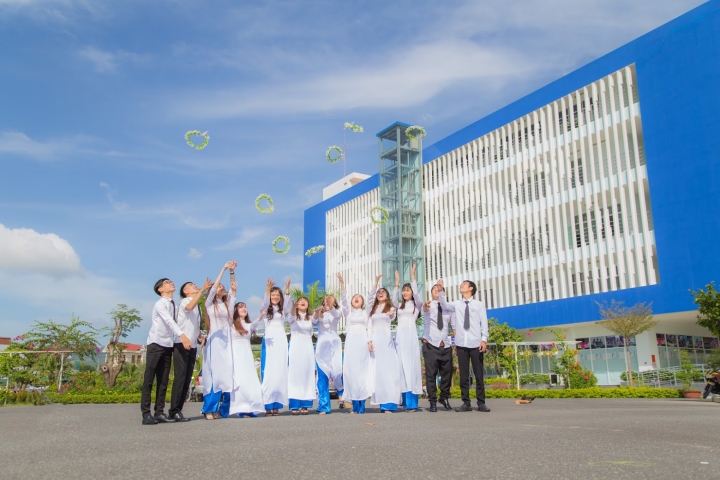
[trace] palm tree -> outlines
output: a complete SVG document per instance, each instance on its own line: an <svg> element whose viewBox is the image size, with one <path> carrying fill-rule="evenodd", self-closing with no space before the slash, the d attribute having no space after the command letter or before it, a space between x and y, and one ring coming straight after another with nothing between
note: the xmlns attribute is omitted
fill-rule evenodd
<svg viewBox="0 0 720 480"><path fill-rule="evenodd" d="M307 291L303 291L302 289L295 288L291 288L290 294L294 302L301 297L306 297L309 302L309 310L312 311L321 306L326 296L330 295L334 296L339 301L339 293L335 291L326 291L324 288L320 287L320 281L317 281L312 284L307 285Z"/></svg>

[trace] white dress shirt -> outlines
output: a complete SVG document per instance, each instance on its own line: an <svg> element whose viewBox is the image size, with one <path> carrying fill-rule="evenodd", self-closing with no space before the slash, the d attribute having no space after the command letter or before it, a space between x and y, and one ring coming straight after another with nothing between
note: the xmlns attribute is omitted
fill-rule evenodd
<svg viewBox="0 0 720 480"><path fill-rule="evenodd" d="M147 339L147 344L156 344L163 347L173 347L174 339L174 335L180 336L183 332L175 321L175 317L178 307L173 305L172 298L165 297L161 297L154 305L151 319L152 323Z"/></svg>
<svg viewBox="0 0 720 480"><path fill-rule="evenodd" d="M443 343L445 348L451 348L451 340L449 334L450 326L453 321L454 313L443 309L443 328L438 330L437 323L438 310L439 302L432 300L430 306L430 310L424 314L424 328L423 337L427 342L435 347L440 348L440 344Z"/></svg>
<svg viewBox="0 0 720 480"><path fill-rule="evenodd" d="M450 312L454 312L455 342L456 346L468 348L480 348L481 342L488 342L488 323L486 310L484 304L480 301L473 299L466 300L462 299L449 303L446 300L444 292L439 293L440 304L443 310L443 314ZM466 308L469 308L469 329L465 330L464 325L464 317Z"/></svg>
<svg viewBox="0 0 720 480"><path fill-rule="evenodd" d="M180 303L177 309L177 323L181 330L189 339L191 343L191 348L197 348L198 344L197 341L200 331L200 305L198 304L192 309L188 311L186 307L193 299L189 297L185 297ZM174 343L181 343L180 337L176 335L174 339Z"/></svg>

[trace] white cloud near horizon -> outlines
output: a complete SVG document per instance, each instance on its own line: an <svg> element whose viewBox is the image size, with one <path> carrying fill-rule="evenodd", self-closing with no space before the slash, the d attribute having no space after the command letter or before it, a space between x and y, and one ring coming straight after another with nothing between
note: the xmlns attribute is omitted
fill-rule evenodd
<svg viewBox="0 0 720 480"><path fill-rule="evenodd" d="M81 273L82 269L79 257L69 242L53 233L40 233L28 228L9 229L0 223L0 271L27 272L46 274L56 278Z"/></svg>
<svg viewBox="0 0 720 480"><path fill-rule="evenodd" d="M195 248L191 247L187 255L189 259L197 259L201 258L204 254Z"/></svg>

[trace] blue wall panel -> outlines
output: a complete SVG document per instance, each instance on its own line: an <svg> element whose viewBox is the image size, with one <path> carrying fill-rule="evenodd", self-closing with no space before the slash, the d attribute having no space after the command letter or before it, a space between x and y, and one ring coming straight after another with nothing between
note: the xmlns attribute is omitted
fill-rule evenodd
<svg viewBox="0 0 720 480"><path fill-rule="evenodd" d="M660 278L659 285L491 310L491 315L518 328L524 328L595 320L597 316L597 301L621 300L630 305L640 301L652 301L655 314L692 310L694 306L687 290L700 287L712 280L720 280L720 257L715 246L720 240L720 153L720 1L712 0L696 9L455 133L423 150L424 163L430 161L588 84L633 63L636 69ZM325 243L325 212L378 186L377 175L306 211L305 216L305 248ZM325 253L305 260L305 283L324 279Z"/></svg>

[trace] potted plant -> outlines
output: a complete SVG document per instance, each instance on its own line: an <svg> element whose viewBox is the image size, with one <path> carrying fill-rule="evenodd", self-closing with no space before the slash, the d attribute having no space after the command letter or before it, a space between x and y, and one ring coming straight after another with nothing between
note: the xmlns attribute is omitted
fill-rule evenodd
<svg viewBox="0 0 720 480"><path fill-rule="evenodd" d="M700 398L701 394L701 391L693 388L692 384L695 373L688 352L681 349L680 352L680 370L676 373L676 377L681 383L681 391L684 398Z"/></svg>

